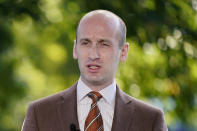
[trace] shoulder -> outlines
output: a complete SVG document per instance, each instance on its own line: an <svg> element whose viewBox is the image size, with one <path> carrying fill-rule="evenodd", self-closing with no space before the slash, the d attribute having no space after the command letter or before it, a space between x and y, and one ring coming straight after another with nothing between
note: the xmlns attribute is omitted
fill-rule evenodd
<svg viewBox="0 0 197 131"><path fill-rule="evenodd" d="M149 127L151 124L153 128L157 130L167 130L166 124L165 123L164 114L162 110L152 105L145 102L132 97L124 93L123 96L124 94L125 99L130 102L127 103L128 111L127 109L128 113L127 111L128 116L132 116L132 117L135 121L134 120L134 124L138 125L139 122L140 124L143 120L143 123L144 127Z"/></svg>
<svg viewBox="0 0 197 131"><path fill-rule="evenodd" d="M133 108L134 108L135 113L139 113L145 115L163 115L163 111L157 107L154 106L144 101L140 100L128 95L129 94L127 94L123 92L121 93L122 95L124 100L128 102L130 107Z"/></svg>
<svg viewBox="0 0 197 131"><path fill-rule="evenodd" d="M75 93L76 87L75 89L76 84L75 84L69 88L64 90L52 95L48 96L42 98L31 102L29 106L30 108L32 107L36 107L43 108L41 107L45 108L48 107L57 106L55 105L63 101L64 99L65 101L67 97L69 98L71 96Z"/></svg>
<svg viewBox="0 0 197 131"><path fill-rule="evenodd" d="M30 105L35 105L33 106L37 105L35 106L43 105L47 105L52 104L56 102L61 99L61 96L68 91L66 90L68 89L64 90L55 94L41 98L37 100L31 102Z"/></svg>
<svg viewBox="0 0 197 131"><path fill-rule="evenodd" d="M154 112L161 113L162 112L161 109L160 109L157 107L152 105L147 102L141 100L131 97L133 105L135 105L136 109L142 111L150 112Z"/></svg>

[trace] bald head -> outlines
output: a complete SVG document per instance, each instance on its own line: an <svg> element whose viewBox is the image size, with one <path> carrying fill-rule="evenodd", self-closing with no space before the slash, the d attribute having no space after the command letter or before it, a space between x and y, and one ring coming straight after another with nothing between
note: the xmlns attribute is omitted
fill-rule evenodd
<svg viewBox="0 0 197 131"><path fill-rule="evenodd" d="M85 23L86 24L91 24L93 20L94 26L97 26L99 24L105 25L109 27L109 28L113 28L115 31L114 30L114 35L118 35L117 36L119 39L119 45L121 48L124 44L126 40L126 28L125 24L120 17L109 11L105 10L96 10L88 13L84 16L83 16L78 25L76 35L76 41L78 41L78 38L79 32ZM104 26L103 27L104 29Z"/></svg>

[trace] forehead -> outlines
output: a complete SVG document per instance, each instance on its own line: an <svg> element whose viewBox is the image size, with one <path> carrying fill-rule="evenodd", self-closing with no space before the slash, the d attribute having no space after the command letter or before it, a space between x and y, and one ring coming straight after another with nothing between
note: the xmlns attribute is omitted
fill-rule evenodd
<svg viewBox="0 0 197 131"><path fill-rule="evenodd" d="M115 17L109 14L92 14L94 15L89 15L84 17L80 22L78 29L78 37L95 37L114 38L118 37L117 34L118 36L119 26L119 20Z"/></svg>

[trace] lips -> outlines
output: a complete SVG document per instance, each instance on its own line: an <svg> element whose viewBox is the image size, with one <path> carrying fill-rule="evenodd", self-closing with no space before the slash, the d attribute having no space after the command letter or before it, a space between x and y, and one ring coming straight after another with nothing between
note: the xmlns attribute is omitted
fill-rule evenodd
<svg viewBox="0 0 197 131"><path fill-rule="evenodd" d="M97 73L101 67L99 64L87 64L87 67L89 71L93 73Z"/></svg>
<svg viewBox="0 0 197 131"><path fill-rule="evenodd" d="M87 66L91 69L98 69L100 67L96 66L92 65L93 66Z"/></svg>

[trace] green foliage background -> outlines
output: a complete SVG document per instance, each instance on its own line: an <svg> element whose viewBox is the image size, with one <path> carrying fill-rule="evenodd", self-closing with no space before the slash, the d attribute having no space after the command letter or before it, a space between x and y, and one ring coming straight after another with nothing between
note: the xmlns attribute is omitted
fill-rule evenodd
<svg viewBox="0 0 197 131"><path fill-rule="evenodd" d="M32 101L65 89L72 85L79 77L77 62L73 60L72 55L73 40L75 39L75 35L77 24L81 17L86 13L92 10L99 9L107 9L117 14L125 21L128 30L127 39L130 43L129 56L126 62L120 65L116 79L121 88L130 95L148 102L162 109L165 113L165 118L170 130L180 130L191 131L197 129L197 27L197 0L100 0L71 0L0 0L0 131L20 131L28 105Z"/></svg>

